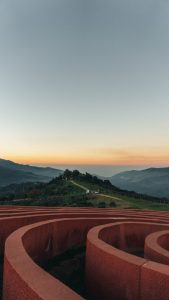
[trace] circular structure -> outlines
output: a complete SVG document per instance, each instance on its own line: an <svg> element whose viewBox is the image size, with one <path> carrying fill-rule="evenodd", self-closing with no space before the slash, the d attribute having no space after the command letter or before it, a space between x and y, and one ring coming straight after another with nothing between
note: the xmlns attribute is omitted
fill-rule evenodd
<svg viewBox="0 0 169 300"><path fill-rule="evenodd" d="M5 206L0 208L0 246L1 256L4 260L3 283L3 300L75 300L86 299L143 300L169 300L169 213L142 210L126 209L122 210L118 209L75 208L19 207ZM54 277L42 266L46 262L56 260L70 250L86 246L85 271L86 297L74 290L66 283L61 281L59 275Z"/></svg>

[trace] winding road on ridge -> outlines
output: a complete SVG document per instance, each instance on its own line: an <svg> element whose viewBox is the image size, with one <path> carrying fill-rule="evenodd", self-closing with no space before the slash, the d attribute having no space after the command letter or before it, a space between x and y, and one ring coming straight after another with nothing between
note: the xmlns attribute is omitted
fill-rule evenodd
<svg viewBox="0 0 169 300"><path fill-rule="evenodd" d="M99 195L110 199L119 200L124 200L118 197L116 197L109 195L96 192L98 193L95 195ZM82 185L75 182L76 181L71 180L70 182L76 186L77 186L86 191L86 194L89 190L89 189ZM93 193L95 193L94 191Z"/></svg>

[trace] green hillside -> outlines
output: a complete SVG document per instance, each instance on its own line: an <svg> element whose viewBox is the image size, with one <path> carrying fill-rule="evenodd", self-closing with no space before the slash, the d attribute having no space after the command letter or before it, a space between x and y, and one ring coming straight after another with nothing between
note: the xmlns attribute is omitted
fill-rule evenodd
<svg viewBox="0 0 169 300"><path fill-rule="evenodd" d="M114 186L107 180L103 180L89 174L82 174L76 170L72 172L67 169L63 174L55 178L48 183L33 183L13 184L0 189L0 204L26 205L57 206L73 206L86 207L90 206L97 207L132 208L163 210L169 210L168 199L162 199L123 190L120 189Z"/></svg>

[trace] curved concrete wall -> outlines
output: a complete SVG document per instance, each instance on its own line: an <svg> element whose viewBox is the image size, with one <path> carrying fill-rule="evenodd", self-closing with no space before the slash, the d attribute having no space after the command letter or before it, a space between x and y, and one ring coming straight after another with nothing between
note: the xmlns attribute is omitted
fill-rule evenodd
<svg viewBox="0 0 169 300"><path fill-rule="evenodd" d="M142 299L146 300L150 297L145 292L145 285L143 284L144 280L141 275L143 270L145 277L146 271L144 270L149 270L148 265L149 261L147 259L135 256L125 252L126 251L134 252L144 248L144 241L147 235L153 232L169 228L169 226L160 224L123 222L123 223L110 224L96 227L89 231L87 240L86 263L86 278L90 299L104 299L133 300ZM161 296L154 285L154 287L156 298L150 298L152 299L169 299L169 295L165 298L160 298ZM160 264L157 269L162 271L164 267ZM150 278L146 283L148 292ZM151 280L153 280L153 274L151 274ZM163 289L161 283L161 293ZM160 280L157 285L160 286Z"/></svg>
<svg viewBox="0 0 169 300"><path fill-rule="evenodd" d="M167 264L168 256L168 248L169 212L156 212L150 211L132 210L81 208L12 207L8 206L0 208L0 250L3 255L5 242L4 268L3 300L53 300L82 299L82 297L58 280L39 267L38 263L47 259L54 257L70 248L84 244L88 233L86 257L86 280L88 288L89 299L102 300L100 299L123 300L165 300L169 299L169 267ZM145 258L134 255L135 252L142 251L144 248L145 254ZM156 251L154 255L154 244Z"/></svg>
<svg viewBox="0 0 169 300"><path fill-rule="evenodd" d="M169 246L169 230L164 230L166 231L156 232L148 236L147 237L145 241L144 252L146 257L151 260L168 265L169 265L169 250L168 252Z"/></svg>
<svg viewBox="0 0 169 300"><path fill-rule="evenodd" d="M57 280L53 278L47 273L35 264L34 262L39 262L55 256L74 246L79 246L85 244L87 233L91 227L109 222L114 222L113 218L108 219L106 218L77 218L75 219L61 219L42 222L24 227L16 231L7 239L5 248L4 271L4 294L3 299L11 299L22 300L24 295L24 299L44 299L48 300L55 299L57 294L57 299L82 299L81 297ZM51 286L46 295L47 286ZM37 282L35 282L35 278L39 278ZM13 288L19 286L19 294L18 292L18 288Z"/></svg>

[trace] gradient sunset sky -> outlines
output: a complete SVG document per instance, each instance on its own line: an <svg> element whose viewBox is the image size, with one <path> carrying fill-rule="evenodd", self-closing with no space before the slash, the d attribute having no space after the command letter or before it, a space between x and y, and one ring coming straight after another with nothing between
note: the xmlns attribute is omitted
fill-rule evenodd
<svg viewBox="0 0 169 300"><path fill-rule="evenodd" d="M26 163L59 164L93 164L116 165L169 165L169 2L164 0L36 0L0 0L0 157Z"/></svg>

